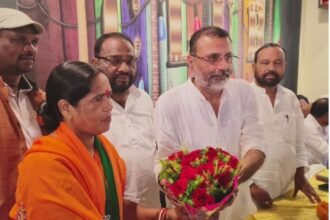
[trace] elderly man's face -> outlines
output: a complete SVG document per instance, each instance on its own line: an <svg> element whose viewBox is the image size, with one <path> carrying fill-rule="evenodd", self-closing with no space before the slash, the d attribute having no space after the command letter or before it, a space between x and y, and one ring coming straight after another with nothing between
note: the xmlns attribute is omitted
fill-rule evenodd
<svg viewBox="0 0 330 220"><path fill-rule="evenodd" d="M229 38L222 38L211 36L203 36L196 42L196 54L188 56L188 61L190 68L191 76L197 88L202 91L206 91L211 93L215 93L220 92L223 88L233 70L232 59L233 57L231 44Z"/></svg>

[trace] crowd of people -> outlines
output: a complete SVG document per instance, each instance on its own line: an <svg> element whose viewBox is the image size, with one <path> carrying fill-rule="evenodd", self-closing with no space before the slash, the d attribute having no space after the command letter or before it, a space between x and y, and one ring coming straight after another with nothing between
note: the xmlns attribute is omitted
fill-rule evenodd
<svg viewBox="0 0 330 220"><path fill-rule="evenodd" d="M157 176L160 167L159 160L181 150L181 146L188 146L191 150L208 146L220 147L240 159L241 165L238 191L235 200L220 212L220 219L245 219L259 208L271 208L274 199L284 194L290 189L294 189L293 197L301 190L313 204L321 200L304 175L304 171L310 164L319 163L328 166L328 97L322 97L311 104L303 108L295 94L280 84L284 76L286 64L286 50L277 43L267 43L256 51L253 66L255 81L250 83L242 79L232 79L233 61L236 57L233 53L231 39L227 31L215 26L203 27L191 35L187 60L189 75L186 82L162 94L154 105L149 95L134 85L137 74L137 60L133 41L123 33L116 32L104 34L95 41L94 56L89 63L78 61L65 61L52 69L44 91L24 75L33 69L38 49L38 38L44 31L43 26L19 10L0 8L0 219L102 219L185 220L190 218L183 208L161 203ZM213 219L218 218L218 212Z"/></svg>

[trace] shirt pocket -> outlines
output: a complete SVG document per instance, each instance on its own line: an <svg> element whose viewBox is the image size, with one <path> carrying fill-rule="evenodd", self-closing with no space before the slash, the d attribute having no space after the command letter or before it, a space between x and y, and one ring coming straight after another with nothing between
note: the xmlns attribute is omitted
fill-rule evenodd
<svg viewBox="0 0 330 220"><path fill-rule="evenodd" d="M288 113L284 112L286 113L282 113L275 116L274 125L275 126L277 131L276 133L278 134L276 138L280 144L281 143L294 144L296 137L296 119L295 115Z"/></svg>
<svg viewBox="0 0 330 220"><path fill-rule="evenodd" d="M131 128L130 130L132 133L132 140L131 138L132 143L130 143L137 146L140 148L147 148L145 149L151 148L149 147L155 148L155 141L154 132L153 121L153 117L151 113L145 112L141 113L140 111L140 113L136 113L130 117Z"/></svg>

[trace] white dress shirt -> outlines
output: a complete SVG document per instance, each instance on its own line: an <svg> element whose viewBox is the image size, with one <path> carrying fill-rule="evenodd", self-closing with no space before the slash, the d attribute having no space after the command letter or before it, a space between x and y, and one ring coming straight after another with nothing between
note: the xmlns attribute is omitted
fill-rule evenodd
<svg viewBox="0 0 330 220"><path fill-rule="evenodd" d="M246 81L238 79L230 79L225 86L221 98L219 111L217 117L211 105L189 79L186 83L185 83L170 90L161 95L156 104L155 113L155 120L156 138L159 149L157 155L157 159L159 159L181 150L182 147L188 147L192 150L209 146L220 147L239 158L243 157L247 151L253 148L263 151L263 145L261 142L261 128L258 119L257 106L254 93L252 88ZM220 219L240 219L256 211L250 195L248 184L243 183L239 187L238 195L233 205L220 212Z"/></svg>
<svg viewBox="0 0 330 220"><path fill-rule="evenodd" d="M263 165L255 174L252 178L257 185L267 191L273 199L281 195L287 191L292 183L296 172L296 168L301 167L307 167L306 155L303 136L304 134L304 124L302 112L295 94L291 91L279 85L277 87L277 92L273 108L269 97L264 89L253 83L258 102L260 117L264 127L264 136L266 143L266 157Z"/></svg>
<svg viewBox="0 0 330 220"><path fill-rule="evenodd" d="M328 159L328 153L327 132L324 132L324 127L322 127L314 117L310 114L304 119L305 131L305 144L307 152L308 158L308 163L309 165L314 164L322 164L327 165Z"/></svg>
<svg viewBox="0 0 330 220"><path fill-rule="evenodd" d="M124 160L126 164L127 174L126 173L127 178L124 195L124 198L131 201L151 207L160 207L159 190L160 189L156 181L154 171L154 162L156 150L156 143L154 135L153 118L153 102L148 94L132 85L129 89L129 93L124 110L117 102L113 101L112 119L109 130L103 134L113 143L119 154Z"/></svg>
<svg viewBox="0 0 330 220"><path fill-rule="evenodd" d="M37 121L37 117L36 113L28 96L27 93L33 89L27 80L22 75L22 80L25 80L25 82L30 88L19 89L16 95L9 86L5 84L8 89L9 93L9 104L13 111L19 123L23 133L27 147L29 148L33 145L34 140L42 135L41 130Z"/></svg>

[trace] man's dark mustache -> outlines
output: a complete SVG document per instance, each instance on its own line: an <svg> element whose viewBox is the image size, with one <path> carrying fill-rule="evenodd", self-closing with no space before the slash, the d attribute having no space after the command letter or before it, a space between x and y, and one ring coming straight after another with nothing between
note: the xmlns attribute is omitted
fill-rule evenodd
<svg viewBox="0 0 330 220"><path fill-rule="evenodd" d="M132 77L128 74L130 73L126 73L122 72L120 73L115 75L113 78L116 79L121 76L128 76L130 78Z"/></svg>
<svg viewBox="0 0 330 220"><path fill-rule="evenodd" d="M20 59L35 59L35 55L33 53L29 52L23 55L21 55L17 58Z"/></svg>
<svg viewBox="0 0 330 220"><path fill-rule="evenodd" d="M20 59L18 60L24 60L28 59L35 60L35 57L31 56L23 56L18 58Z"/></svg>
<svg viewBox="0 0 330 220"><path fill-rule="evenodd" d="M268 72L264 75L264 79L267 75L271 75L277 77L279 76L278 72L274 71L270 71Z"/></svg>

